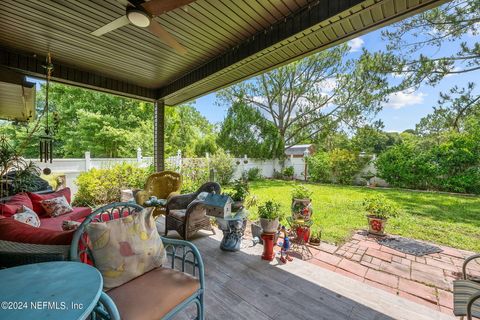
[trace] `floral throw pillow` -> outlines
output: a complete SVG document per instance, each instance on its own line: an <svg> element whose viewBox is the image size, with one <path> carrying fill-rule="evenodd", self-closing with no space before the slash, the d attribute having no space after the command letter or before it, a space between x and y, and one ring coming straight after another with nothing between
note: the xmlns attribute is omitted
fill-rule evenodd
<svg viewBox="0 0 480 320"><path fill-rule="evenodd" d="M68 202L65 196L61 196L55 198L43 200L42 199L41 204L44 209L48 215L52 217L56 217L73 211L73 209Z"/></svg>
<svg viewBox="0 0 480 320"><path fill-rule="evenodd" d="M110 289L121 285L155 268L163 265L166 261L166 253L161 239L156 228L156 225L152 215L153 208L147 208L136 214L118 219L102 222L93 222L87 225L86 229L90 242L90 246L94 259L96 268L99 269L103 277L105 289Z"/></svg>
<svg viewBox="0 0 480 320"><path fill-rule="evenodd" d="M29 208L23 205L21 211L13 215L12 217L16 220L34 227L40 227L40 220L38 216L34 211Z"/></svg>

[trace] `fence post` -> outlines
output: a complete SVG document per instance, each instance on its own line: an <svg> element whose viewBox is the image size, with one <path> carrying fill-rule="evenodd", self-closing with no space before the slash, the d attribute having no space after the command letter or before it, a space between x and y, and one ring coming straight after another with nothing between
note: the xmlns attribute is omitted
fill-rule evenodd
<svg viewBox="0 0 480 320"><path fill-rule="evenodd" d="M181 173L182 169L182 153L180 149L178 150L177 151L176 161L175 165L178 169L178 172Z"/></svg>
<svg viewBox="0 0 480 320"><path fill-rule="evenodd" d="M85 158L85 171L89 171L91 168L91 155L89 151L86 151L84 156Z"/></svg>
<svg viewBox="0 0 480 320"><path fill-rule="evenodd" d="M142 150L139 146L137 149L137 163L140 164L142 162L143 158L142 154Z"/></svg>

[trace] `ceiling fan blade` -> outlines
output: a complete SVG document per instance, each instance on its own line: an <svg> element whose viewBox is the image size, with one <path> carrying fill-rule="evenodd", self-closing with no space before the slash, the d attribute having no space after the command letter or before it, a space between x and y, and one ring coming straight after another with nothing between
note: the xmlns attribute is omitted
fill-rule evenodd
<svg viewBox="0 0 480 320"><path fill-rule="evenodd" d="M151 1L144 2L142 5L145 10L153 16L158 16L164 13L189 4L195 1L196 0L149 0Z"/></svg>
<svg viewBox="0 0 480 320"><path fill-rule="evenodd" d="M126 16L123 16L119 18L94 31L90 34L97 36L100 36L111 31L119 28L129 24L130 22Z"/></svg>
<svg viewBox="0 0 480 320"><path fill-rule="evenodd" d="M150 25L147 27L149 31L161 39L161 41L177 51L179 53L183 55L187 53L187 49L180 44L178 42L171 34L162 27L159 23L152 19Z"/></svg>

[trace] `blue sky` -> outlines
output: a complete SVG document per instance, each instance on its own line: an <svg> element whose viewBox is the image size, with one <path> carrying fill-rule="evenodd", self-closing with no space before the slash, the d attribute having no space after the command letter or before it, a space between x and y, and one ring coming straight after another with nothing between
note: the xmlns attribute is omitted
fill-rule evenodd
<svg viewBox="0 0 480 320"><path fill-rule="evenodd" d="M437 104L440 92L446 92L455 85L463 86L470 82L480 83L480 72L471 72L466 74L448 76L441 81L437 86L433 87L424 85L414 92L401 93L394 96L390 97L390 101L383 106L383 110L378 114L377 119L381 119L384 122L386 131L395 131L399 132L409 129L414 129L416 124L421 118L430 113ZM221 107L215 104L216 98L214 92L196 100L194 106L198 110L210 121L216 123L221 122L226 115L227 110L226 107ZM369 51L375 51L384 49L385 45L381 38L381 29L352 40L349 43L352 48L350 55L352 58L361 54L361 49L365 47ZM459 45L451 45L455 43L449 43L446 47L436 52L435 56L444 56L449 54L458 49ZM474 40L472 35L466 35L463 40L468 42Z"/></svg>

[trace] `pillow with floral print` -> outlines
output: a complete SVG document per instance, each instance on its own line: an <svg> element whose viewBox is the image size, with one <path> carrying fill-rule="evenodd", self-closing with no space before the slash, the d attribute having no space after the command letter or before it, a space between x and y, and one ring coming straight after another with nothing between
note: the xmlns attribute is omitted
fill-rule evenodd
<svg viewBox="0 0 480 320"><path fill-rule="evenodd" d="M11 217L20 222L30 225L34 227L40 227L40 220L37 214L31 209L25 206L22 206L22 209Z"/></svg>
<svg viewBox="0 0 480 320"><path fill-rule="evenodd" d="M62 197L58 197L50 199L42 200L41 203L42 206L46 212L50 217L56 217L73 211L73 209L68 202L65 196L60 196Z"/></svg>

